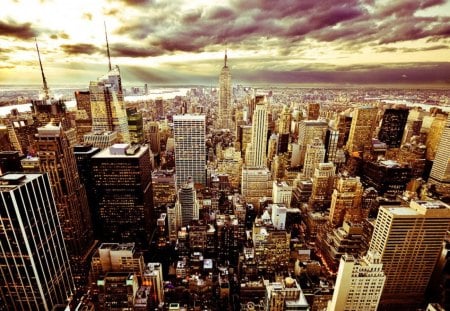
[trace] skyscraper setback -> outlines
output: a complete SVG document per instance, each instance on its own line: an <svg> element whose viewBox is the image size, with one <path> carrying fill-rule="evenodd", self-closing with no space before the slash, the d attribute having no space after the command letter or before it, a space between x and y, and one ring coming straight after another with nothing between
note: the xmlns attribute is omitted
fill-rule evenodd
<svg viewBox="0 0 450 311"><path fill-rule="evenodd" d="M58 215L58 211L53 197L49 178L47 174L6 174L0 177L0 217L1 221L0 232L0 295L0 308L8 310L50 310L58 304L64 304L69 296L75 288L72 278L69 261Z"/></svg>

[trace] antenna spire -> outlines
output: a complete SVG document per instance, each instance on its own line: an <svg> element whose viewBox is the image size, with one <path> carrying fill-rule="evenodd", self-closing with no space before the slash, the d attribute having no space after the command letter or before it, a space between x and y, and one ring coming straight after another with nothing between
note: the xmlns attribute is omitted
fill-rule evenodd
<svg viewBox="0 0 450 311"><path fill-rule="evenodd" d="M112 70L111 61L109 45L108 39L106 26L106 22L104 22L105 36L106 39L107 53L109 65L109 71L111 71Z"/></svg>
<svg viewBox="0 0 450 311"><path fill-rule="evenodd" d="M225 49L224 63L224 67L227 67L227 49Z"/></svg>
<svg viewBox="0 0 450 311"><path fill-rule="evenodd" d="M38 55L39 62L42 76L43 84L43 89L45 98L43 98L47 100L50 98L49 93L49 91L47 83L43 69L43 68L42 64L39 50L37 40L35 37L36 48Z"/></svg>

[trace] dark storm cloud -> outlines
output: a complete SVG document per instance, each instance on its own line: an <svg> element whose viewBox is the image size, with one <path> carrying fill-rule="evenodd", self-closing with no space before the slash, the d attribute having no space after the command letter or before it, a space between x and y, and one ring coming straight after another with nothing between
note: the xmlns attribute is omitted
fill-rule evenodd
<svg viewBox="0 0 450 311"><path fill-rule="evenodd" d="M84 54L93 54L101 51L99 48L94 45L90 44L78 43L80 44L64 44L60 46L63 51L67 54L73 55Z"/></svg>
<svg viewBox="0 0 450 311"><path fill-rule="evenodd" d="M163 54L164 52L163 50L152 47L151 46L147 48L141 48L133 46L133 47L116 44L117 45L111 46L111 52L112 56L119 57L141 57L158 56Z"/></svg>
<svg viewBox="0 0 450 311"><path fill-rule="evenodd" d="M389 1L382 7L371 0L348 0L344 1L324 0L287 0L282 2L269 0L231 0L228 6L224 4L202 7L188 11L180 10L180 3L176 0L159 2L154 1L148 6L149 10L143 10L131 20L124 14L121 18L121 26L114 32L153 46L157 51L162 50L170 54L178 51L197 52L213 49L215 45L233 44L240 49L257 50L265 48L264 38L278 40L277 52L284 56L290 53L292 45L301 45L307 37L322 42L339 42L340 49L353 51L368 45L380 45L424 38L431 41L437 41L450 37L450 18L436 16L422 17L416 13L421 10L443 4L446 0L411 0ZM142 1L136 0L117 0L110 3L120 2L134 8ZM116 8L112 8L113 14L117 14Z"/></svg>
<svg viewBox="0 0 450 311"><path fill-rule="evenodd" d="M263 70L252 72L245 71L241 73L243 79L248 81L268 83L296 83L300 84L305 83L316 84L350 84L357 85L359 84L376 85L417 84L445 84L450 85L450 78L447 76L450 69L450 63L431 63L427 64L419 63L412 63L408 64L401 64L389 66L363 66L365 65L342 67L337 67L332 70L322 70L319 68L299 68L294 70L282 71Z"/></svg>
<svg viewBox="0 0 450 311"><path fill-rule="evenodd" d="M36 37L37 34L35 30L31 28L31 23L24 23L20 24L10 20L8 21L0 21L0 36L4 36L13 37L20 39L29 39L35 37Z"/></svg>

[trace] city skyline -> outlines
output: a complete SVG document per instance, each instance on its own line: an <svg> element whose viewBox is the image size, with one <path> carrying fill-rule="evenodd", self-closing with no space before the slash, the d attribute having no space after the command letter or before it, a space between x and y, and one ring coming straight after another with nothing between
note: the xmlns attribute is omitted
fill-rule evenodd
<svg viewBox="0 0 450 311"><path fill-rule="evenodd" d="M320 84L406 85L449 86L450 52L450 2L441 0L407 1L361 1L353 0L335 3L331 1L246 1L234 0L218 5L201 0L193 1L108 0L67 2L55 0L41 0L21 2L11 0L3 4L0 19L0 84L40 84L41 80L34 39L38 41L45 72L50 87L57 84L84 84L104 74L108 67L104 28L104 22L107 27L113 65L120 65L124 81L131 83L176 84L196 84L217 85L217 75L223 63L223 52L227 49L234 83Z"/></svg>

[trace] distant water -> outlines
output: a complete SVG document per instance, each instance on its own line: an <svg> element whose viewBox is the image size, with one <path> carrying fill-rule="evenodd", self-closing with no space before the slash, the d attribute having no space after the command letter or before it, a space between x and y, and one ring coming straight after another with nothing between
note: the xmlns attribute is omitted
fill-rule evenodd
<svg viewBox="0 0 450 311"><path fill-rule="evenodd" d="M150 89L148 95L135 95L125 96L125 102L134 102L142 100L154 100L158 98L161 98L166 100L175 98L177 96L186 96L187 92L191 88L160 88L156 89ZM20 112L31 112L31 103L27 103L25 104L20 104L0 107L0 116L5 116L9 114L11 110L16 109ZM76 106L75 100L68 100L65 102L68 110L74 109Z"/></svg>

